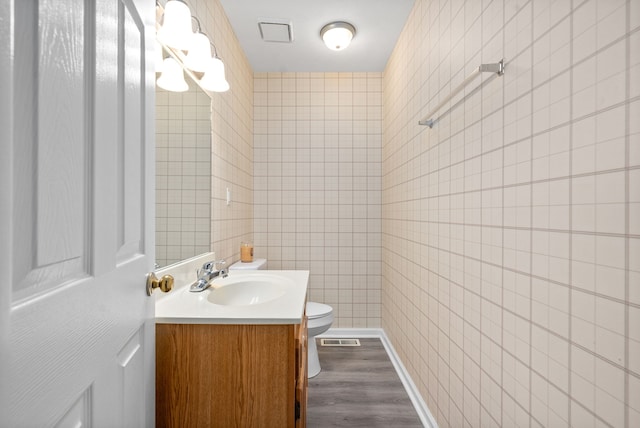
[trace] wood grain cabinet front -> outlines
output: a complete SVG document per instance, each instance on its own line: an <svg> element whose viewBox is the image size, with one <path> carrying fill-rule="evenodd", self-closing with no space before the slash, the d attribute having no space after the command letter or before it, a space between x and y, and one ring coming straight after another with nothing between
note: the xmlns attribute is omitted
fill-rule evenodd
<svg viewBox="0 0 640 428"><path fill-rule="evenodd" d="M296 326L296 365L295 363L296 371L296 414L297 418L295 427L299 428L306 427L307 392L308 384L308 370L307 365L308 361L307 352L307 319L305 315L302 323Z"/></svg>
<svg viewBox="0 0 640 428"><path fill-rule="evenodd" d="M164 324L156 324L156 426L160 427L283 428L306 427L307 373L307 337L306 316L301 324L277 325Z"/></svg>

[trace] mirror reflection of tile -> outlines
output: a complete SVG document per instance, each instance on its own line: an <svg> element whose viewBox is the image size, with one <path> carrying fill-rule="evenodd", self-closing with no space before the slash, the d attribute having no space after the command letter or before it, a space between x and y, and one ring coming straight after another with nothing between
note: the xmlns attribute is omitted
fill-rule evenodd
<svg viewBox="0 0 640 428"><path fill-rule="evenodd" d="M181 93L169 92L156 87L156 264L161 267L209 251L211 239L210 226L211 196L211 145L210 98L192 81L188 79L189 91Z"/></svg>

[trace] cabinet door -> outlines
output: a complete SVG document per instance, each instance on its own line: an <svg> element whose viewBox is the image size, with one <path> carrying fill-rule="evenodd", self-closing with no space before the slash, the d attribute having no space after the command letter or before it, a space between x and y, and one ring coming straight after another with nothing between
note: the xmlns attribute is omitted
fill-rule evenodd
<svg viewBox="0 0 640 428"><path fill-rule="evenodd" d="M231 427L254 428L291 428L295 426L295 331L293 325L224 325L202 324L157 324L156 329L157 362L156 367L156 413L157 427L177 428L188 427L227 428Z"/></svg>

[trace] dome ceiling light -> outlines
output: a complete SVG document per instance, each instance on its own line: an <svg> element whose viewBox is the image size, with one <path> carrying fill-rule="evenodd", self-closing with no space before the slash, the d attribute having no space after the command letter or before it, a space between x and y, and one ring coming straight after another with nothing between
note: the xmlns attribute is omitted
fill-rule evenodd
<svg viewBox="0 0 640 428"><path fill-rule="evenodd" d="M345 49L350 43L356 32L355 27L350 23L342 21L336 21L338 22L333 22L326 25L321 29L320 34L325 44L329 49L337 51Z"/></svg>

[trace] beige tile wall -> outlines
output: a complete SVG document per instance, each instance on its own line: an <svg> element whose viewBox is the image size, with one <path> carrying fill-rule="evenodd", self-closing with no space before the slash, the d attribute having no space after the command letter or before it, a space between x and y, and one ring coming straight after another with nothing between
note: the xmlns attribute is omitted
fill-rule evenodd
<svg viewBox="0 0 640 428"><path fill-rule="evenodd" d="M310 269L310 299L332 305L335 318L333 327L375 327L380 325L380 254L381 232L380 208L382 117L382 73L256 73L254 83L254 123L255 171L254 184L255 220L255 256L268 258L269 269Z"/></svg>
<svg viewBox="0 0 640 428"><path fill-rule="evenodd" d="M385 72L382 202L382 324L441 427L519 426L640 427L640 5L636 0L544 1L417 1ZM481 62L494 62L504 57L507 62L506 74L489 82L431 129L416 124Z"/></svg>
<svg viewBox="0 0 640 428"><path fill-rule="evenodd" d="M226 75L231 87L229 92L214 94L212 98L212 144L211 181L212 197L211 230L211 249L216 252L217 257L226 259L228 263L239 260L240 242L253 239L253 72L243 51L218 0L188 0L187 3L196 17L201 21L203 30L215 44L218 53L225 65ZM226 204L226 191L228 187L231 193L231 204Z"/></svg>

